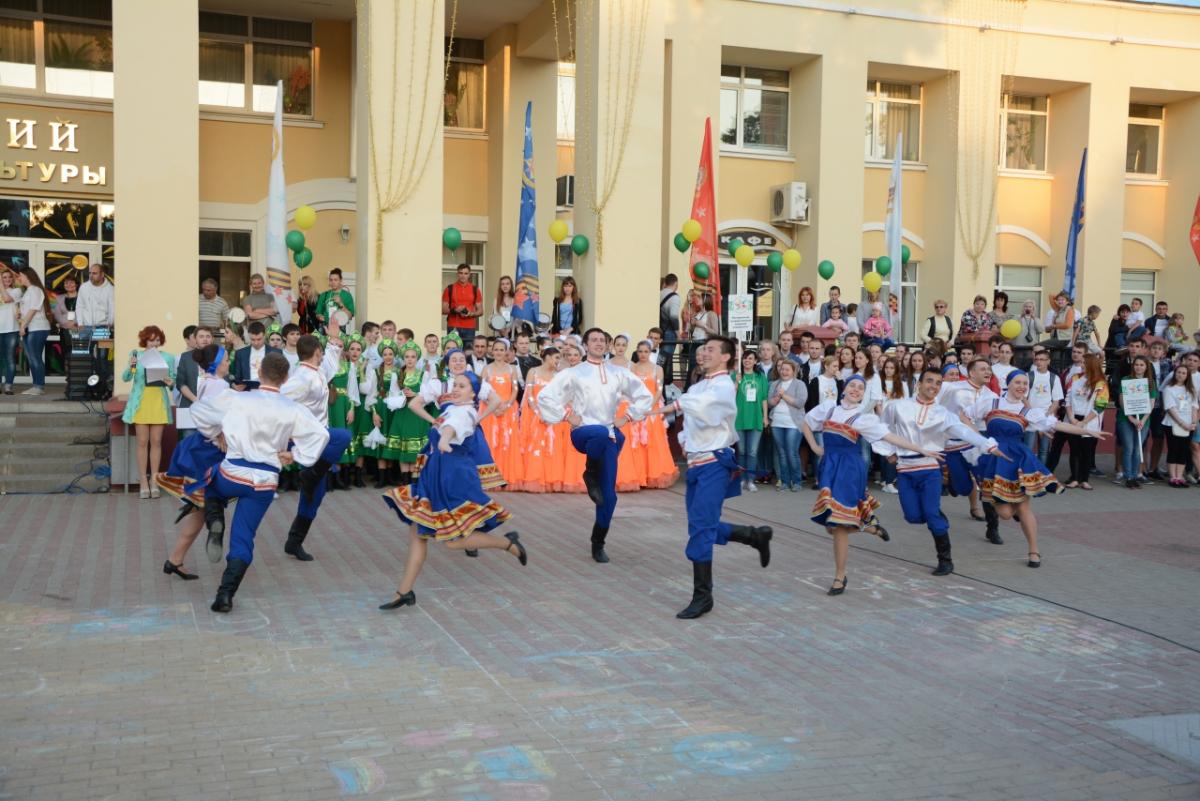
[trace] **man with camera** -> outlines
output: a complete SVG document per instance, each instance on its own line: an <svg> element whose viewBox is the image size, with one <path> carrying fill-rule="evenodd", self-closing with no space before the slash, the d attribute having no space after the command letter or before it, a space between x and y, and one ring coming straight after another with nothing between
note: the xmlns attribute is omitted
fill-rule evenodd
<svg viewBox="0 0 1200 801"><path fill-rule="evenodd" d="M442 314L446 315L448 332L458 332L465 349L471 349L476 333L476 319L482 315L482 296L479 289L471 282L471 268L467 263L458 265L456 282L445 288L442 297Z"/></svg>

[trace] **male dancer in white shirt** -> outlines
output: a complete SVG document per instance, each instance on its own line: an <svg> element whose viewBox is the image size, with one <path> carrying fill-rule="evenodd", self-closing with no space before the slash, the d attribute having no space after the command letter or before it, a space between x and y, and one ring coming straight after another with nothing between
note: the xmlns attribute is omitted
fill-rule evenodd
<svg viewBox="0 0 1200 801"><path fill-rule="evenodd" d="M736 390L729 373L736 363L737 344L727 338L713 335L696 350L696 358L703 375L676 401L650 414L682 413L684 426L679 440L688 458L686 501L688 520L688 541L685 552L693 567L693 595L691 604L675 616L681 619L694 619L713 610L712 569L713 547L731 541L749 545L759 551L760 565L765 568L770 560L771 528L728 524L720 520L723 500L741 495L740 473L731 447L737 440L735 425L737 413Z"/></svg>
<svg viewBox="0 0 1200 801"><path fill-rule="evenodd" d="M288 378L289 364L281 353L267 353L259 367L259 388L245 393L222 393L220 404L203 401L193 406L192 417L200 434L211 440L223 437L225 457L212 481L205 489L206 502L210 496L223 503L234 497L239 500L232 520L227 565L212 607L213 612L228 613L232 608L232 600L252 561L255 534L274 497L281 463L292 460L309 467L318 460L329 439L328 432L307 409L279 393L279 386ZM209 517L206 503L206 521L209 525L207 548L211 561L219 561L223 544L224 522L218 510L215 519ZM294 444L289 454L289 440Z"/></svg>
<svg viewBox="0 0 1200 801"><path fill-rule="evenodd" d="M302 561L312 561L313 557L302 547L326 493L326 477L333 465L337 464L350 443L350 430L328 427L329 383L337 372L342 352L340 330L336 321L327 326L327 346L323 349L318 338L312 335L301 336L297 343L298 365L281 389L283 394L307 408L323 427L329 431L329 440L316 463L310 468L301 472L299 478L301 493L296 516L290 528L284 550L288 554Z"/></svg>
<svg viewBox="0 0 1200 801"><path fill-rule="evenodd" d="M977 431L981 429L980 421L967 419L964 410L972 409L979 401L996 399L997 395L988 387L991 379L991 366L985 358L973 358L967 366L967 380L944 385L939 398L940 402L964 423ZM972 446L960 438L951 436L946 443L946 460L950 491L955 495L969 497L972 518L978 519L975 506L979 499L972 468L966 459L966 453ZM988 542L998 545L1004 544L999 532L999 519L993 505L985 500L982 504Z"/></svg>
<svg viewBox="0 0 1200 801"><path fill-rule="evenodd" d="M884 408L882 419L892 433L930 451L945 451L950 438L1006 458L998 449L995 441L982 436L937 402L943 379L938 368L925 368L919 379L916 397L890 401ZM932 575L943 576L953 572L948 520L941 509L942 472L938 461L922 453L906 450L882 440L872 446L876 451L898 462L897 483L900 503L906 521L912 524L925 524L934 538L938 564Z"/></svg>
<svg viewBox="0 0 1200 801"><path fill-rule="evenodd" d="M587 457L583 480L596 509L591 541L593 559L600 564L609 562L604 546L617 500L616 487L617 458L625 440L619 429L629 420L637 421L645 417L653 407L653 398L641 380L627 369L605 363L609 339L603 329L591 328L584 335L586 360L557 374L538 396L538 409L544 421L552 425L566 419L571 425L571 441L576 450ZM622 398L629 401L628 419L615 419L616 410Z"/></svg>

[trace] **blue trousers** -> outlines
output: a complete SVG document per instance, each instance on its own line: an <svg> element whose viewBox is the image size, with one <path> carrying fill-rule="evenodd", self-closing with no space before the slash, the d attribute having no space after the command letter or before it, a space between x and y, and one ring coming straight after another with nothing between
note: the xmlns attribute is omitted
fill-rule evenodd
<svg viewBox="0 0 1200 801"><path fill-rule="evenodd" d="M257 530L275 495L273 490L257 490L251 486L229 480L218 471L213 481L205 491L223 500L238 499L230 527L228 559L239 559L249 565L253 559L254 541Z"/></svg>
<svg viewBox="0 0 1200 801"><path fill-rule="evenodd" d="M936 537L947 536L950 524L940 508L942 484L942 475L940 467L931 467L926 469L904 472L898 472L897 483L900 504L906 521L911 524L926 524L932 535Z"/></svg>
<svg viewBox="0 0 1200 801"><path fill-rule="evenodd" d="M351 436L349 429L333 428L327 428L330 435L329 441L320 456L320 460L336 465L345 451L349 447ZM320 481L313 494L311 502L305 502L302 493L296 516L310 520L315 519L326 492L326 486L325 481Z"/></svg>
<svg viewBox="0 0 1200 801"><path fill-rule="evenodd" d="M738 431L738 453L737 460L739 465L745 472L745 480L751 480L757 478L757 455L762 434L762 429L745 429Z"/></svg>
<svg viewBox="0 0 1200 801"><path fill-rule="evenodd" d="M718 453L718 461L688 468L686 475L686 493L685 498L688 520L688 540L685 550L686 557L693 562L711 562L713 558L713 546L727 544L732 526L719 520L725 498L740 494L740 484L732 479L736 466L732 451L727 449Z"/></svg>
<svg viewBox="0 0 1200 801"><path fill-rule="evenodd" d="M595 524L607 529L610 525L617 502L616 481L618 457L625 440L619 429L613 429L614 440L606 426L596 425L585 425L571 431L571 441L575 449L589 458L601 460L600 483L604 499L602 503L596 505Z"/></svg>
<svg viewBox="0 0 1200 801"><path fill-rule="evenodd" d="M973 471L972 467L967 461L964 455L965 451L949 451L944 454L949 477L949 487L952 495L960 497L967 496L974 488Z"/></svg>
<svg viewBox="0 0 1200 801"><path fill-rule="evenodd" d="M777 478L785 487L801 483L803 479L803 473L800 460L800 444L801 434L798 429L772 426L771 430L775 448Z"/></svg>

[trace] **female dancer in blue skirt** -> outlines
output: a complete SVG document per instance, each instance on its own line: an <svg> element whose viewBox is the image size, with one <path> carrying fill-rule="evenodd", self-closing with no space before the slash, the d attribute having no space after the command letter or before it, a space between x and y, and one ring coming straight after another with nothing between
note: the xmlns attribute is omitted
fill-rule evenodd
<svg viewBox="0 0 1200 801"><path fill-rule="evenodd" d="M688 542L684 553L692 563L694 583L692 602L675 616L681 619L695 619L713 609L712 584L713 547L731 541L749 545L759 551L760 565L765 568L770 560L771 528L728 524L720 520L723 501L741 493L740 472L731 446L738 440L735 425L737 413L736 391L729 374L737 359L735 342L724 337L711 336L696 350L696 361L703 375L678 400L649 414L683 413L684 426L680 441L688 460L686 499L688 522Z"/></svg>
<svg viewBox="0 0 1200 801"><path fill-rule="evenodd" d="M1029 379L1027 373L1015 370L1009 376L1006 394L999 398L980 401L965 412L970 418L985 421L987 436L995 440L1007 459L988 454L981 456L976 467L976 474L984 501L993 504L999 517L1005 520L1017 517L1028 544L1028 567L1040 568L1041 558L1037 542L1037 521L1029 500L1050 492L1057 493L1061 491L1054 475L1024 442L1025 431L1030 428L1047 433L1054 431L1104 439L1110 434L1059 421L1028 405Z"/></svg>
<svg viewBox="0 0 1200 801"><path fill-rule="evenodd" d="M805 417L803 432L812 452L821 458L818 481L819 495L813 509L812 520L826 527L833 539L836 574L828 595L839 595L845 592L849 534L862 530L889 542L890 536L874 514L880 503L867 492L867 465L862 456L858 440L862 436L872 443L883 440L891 444L942 461L940 452L927 450L916 444L890 433L877 415L860 410L866 390L866 381L862 376L852 375L846 382L841 405L827 402L811 410ZM813 431L823 431L823 446L816 441Z"/></svg>
<svg viewBox="0 0 1200 801"><path fill-rule="evenodd" d="M463 373L454 378L451 385L450 405L445 408L430 431L419 476L414 484L392 489L383 499L410 528L410 547L403 577L393 600L380 606L384 611L416 603L413 587L426 559L428 539L433 538L455 550L476 549L502 549L516 556L522 566L527 563L526 551L515 531L499 537L487 533L510 518L510 513L486 495L482 488L472 439L482 436L476 431L479 414L475 406L480 384L475 374Z"/></svg>
<svg viewBox="0 0 1200 801"><path fill-rule="evenodd" d="M200 577L182 570L186 554L204 526L204 487L225 455L217 444L196 433L176 444L168 469L155 477L156 484L166 493L181 500L183 504L176 522L183 523L175 545L163 566L163 574L176 575L185 580L194 580ZM231 390L225 378L230 368L225 349L221 345L211 344L193 352L193 358L202 371L198 378L195 404L217 402L218 395Z"/></svg>

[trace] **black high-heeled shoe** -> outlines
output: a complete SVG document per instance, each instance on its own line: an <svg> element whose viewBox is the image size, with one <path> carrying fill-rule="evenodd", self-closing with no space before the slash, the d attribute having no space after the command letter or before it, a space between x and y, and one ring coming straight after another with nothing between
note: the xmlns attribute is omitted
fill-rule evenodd
<svg viewBox="0 0 1200 801"><path fill-rule="evenodd" d="M514 531L504 534L505 538L509 540L511 544L516 546L518 550L517 556L520 564L523 566L527 565L527 554L526 550L520 541L518 533Z"/></svg>
<svg viewBox="0 0 1200 801"><path fill-rule="evenodd" d="M842 587L831 586L826 595L834 596L839 595L844 593L848 582L848 576L840 579L835 578L833 585L836 585L840 580Z"/></svg>
<svg viewBox="0 0 1200 801"><path fill-rule="evenodd" d="M200 576L182 571L182 565L173 564L169 559L164 562L163 569L163 573L169 575L177 575L185 581L197 580Z"/></svg>
<svg viewBox="0 0 1200 801"><path fill-rule="evenodd" d="M978 521L985 521L986 517L981 513L971 508L970 513L971 519Z"/></svg>
<svg viewBox="0 0 1200 801"><path fill-rule="evenodd" d="M1037 552L1029 552L1027 556L1027 566L1031 568L1039 568L1041 565L1041 554ZM1032 558L1036 556L1037 557L1036 561Z"/></svg>
<svg viewBox="0 0 1200 801"><path fill-rule="evenodd" d="M886 528L877 522L871 525L874 529L874 531L868 532L885 542L890 542L890 536Z"/></svg>
<svg viewBox="0 0 1200 801"><path fill-rule="evenodd" d="M477 558L479 554L478 549L464 549L464 552L467 557L473 558Z"/></svg>
<svg viewBox="0 0 1200 801"><path fill-rule="evenodd" d="M384 604L377 607L381 610L391 610L408 605L415 605L416 601L415 596L415 592L410 590L409 592L402 594L397 594L397 597L390 602Z"/></svg>

